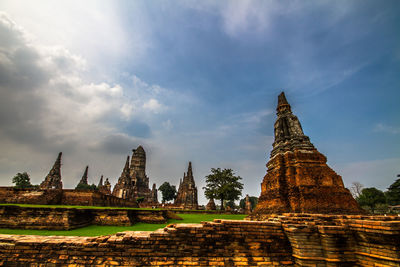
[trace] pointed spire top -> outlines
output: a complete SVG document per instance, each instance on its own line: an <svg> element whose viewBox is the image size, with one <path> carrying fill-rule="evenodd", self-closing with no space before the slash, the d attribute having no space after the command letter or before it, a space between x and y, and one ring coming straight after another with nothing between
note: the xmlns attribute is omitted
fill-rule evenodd
<svg viewBox="0 0 400 267"><path fill-rule="evenodd" d="M104 186L103 185L103 176L102 174L98 185L98 187Z"/></svg>
<svg viewBox="0 0 400 267"><path fill-rule="evenodd" d="M84 173L81 179L80 183L84 184L88 184L88 166L86 166Z"/></svg>
<svg viewBox="0 0 400 267"><path fill-rule="evenodd" d="M124 170L124 172L127 171L129 172L129 163L130 157L128 154L127 158L124 168L123 172Z"/></svg>
<svg viewBox="0 0 400 267"><path fill-rule="evenodd" d="M44 181L40 184L40 188L43 189L62 189L61 174L61 162L62 152L59 152L58 156L52 168L49 172Z"/></svg>
<svg viewBox="0 0 400 267"><path fill-rule="evenodd" d="M285 93L282 91L278 97L278 106L284 104L288 104L286 97L285 98Z"/></svg>
<svg viewBox="0 0 400 267"><path fill-rule="evenodd" d="M278 97L278 102L277 111L278 113L282 113L286 111L287 111L291 112L291 108L287 100L284 92L282 91Z"/></svg>
<svg viewBox="0 0 400 267"><path fill-rule="evenodd" d="M193 176L192 168L192 164L191 161L189 161L187 175L188 177Z"/></svg>
<svg viewBox="0 0 400 267"><path fill-rule="evenodd" d="M56 162L62 163L61 162L62 152L59 152L58 156L56 160Z"/></svg>

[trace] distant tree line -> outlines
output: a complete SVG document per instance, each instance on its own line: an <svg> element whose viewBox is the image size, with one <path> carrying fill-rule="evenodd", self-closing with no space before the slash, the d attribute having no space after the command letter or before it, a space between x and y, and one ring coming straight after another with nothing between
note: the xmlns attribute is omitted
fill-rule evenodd
<svg viewBox="0 0 400 267"><path fill-rule="evenodd" d="M400 205L400 178L399 178L386 189L388 190L384 192L374 187L364 188L362 184L358 182L353 182L350 188L350 190L353 196L362 208L373 213L385 213L390 212L390 207ZM400 177L398 174L397 177Z"/></svg>

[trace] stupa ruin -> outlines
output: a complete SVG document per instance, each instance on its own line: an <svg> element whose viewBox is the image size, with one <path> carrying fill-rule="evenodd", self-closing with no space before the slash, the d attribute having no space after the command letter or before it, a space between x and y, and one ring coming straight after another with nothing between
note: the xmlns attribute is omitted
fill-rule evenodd
<svg viewBox="0 0 400 267"><path fill-rule="evenodd" d="M327 158L317 150L310 141L308 136L304 135L301 125L298 119L291 111L291 107L287 101L283 92L278 96L277 119L274 126L275 139L269 160L267 164L267 172L261 185L261 194L257 205L253 215L261 214L282 213L292 212L297 213L330 213L353 214L363 213L347 188L345 188L341 177L326 164Z"/></svg>
<svg viewBox="0 0 400 267"><path fill-rule="evenodd" d="M87 186L88 184L88 166L86 166L84 173L82 177L77 186L77 187L82 186Z"/></svg>
<svg viewBox="0 0 400 267"><path fill-rule="evenodd" d="M179 186L177 194L177 196L174 202L174 206L179 207L186 209L197 209L198 207L197 192L197 188L195 185L195 183L193 175L192 166L191 162L189 162L188 169L187 173L184 173L184 176L182 181L181 179Z"/></svg>
<svg viewBox="0 0 400 267"><path fill-rule="evenodd" d="M129 169L129 156L127 156L127 159L124 167L120 177L119 178L116 185L114 186L112 194L113 195L119 198L121 198L130 201L135 201L134 195L133 192L133 185L132 180L130 176Z"/></svg>
<svg viewBox="0 0 400 267"><path fill-rule="evenodd" d="M154 204L158 203L157 196L157 189L154 183L152 191L149 187L149 179L146 174L145 170L146 166L146 154L142 146L138 146L138 148L132 150L133 152L130 162L128 156L125 166L119 179L113 190L113 195L124 199L128 199L132 202L138 198L144 197L143 202L145 204Z"/></svg>
<svg viewBox="0 0 400 267"><path fill-rule="evenodd" d="M45 179L40 185L40 189L62 189L61 172L61 162L62 152L60 152L52 168L49 172Z"/></svg>

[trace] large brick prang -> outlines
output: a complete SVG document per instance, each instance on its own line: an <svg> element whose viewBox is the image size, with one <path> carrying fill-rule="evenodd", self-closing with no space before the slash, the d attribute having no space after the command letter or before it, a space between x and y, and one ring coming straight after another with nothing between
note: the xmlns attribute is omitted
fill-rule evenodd
<svg viewBox="0 0 400 267"><path fill-rule="evenodd" d="M310 141L309 137L304 134L300 123L297 117L293 114L284 94L285 93L281 93L278 98L277 117L274 127L275 139L271 153L270 159L267 164L267 172L261 184L261 194L255 210L252 215L253 219L263 214L285 213L289 212L302 213L351 214L363 214L364 212L359 206L349 191L345 188L341 177L327 165L327 160L325 156L318 151Z"/></svg>

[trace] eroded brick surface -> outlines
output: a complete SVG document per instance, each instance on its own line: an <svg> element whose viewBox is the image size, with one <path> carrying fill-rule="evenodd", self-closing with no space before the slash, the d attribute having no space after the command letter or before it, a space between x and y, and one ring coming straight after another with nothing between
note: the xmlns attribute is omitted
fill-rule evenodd
<svg viewBox="0 0 400 267"><path fill-rule="evenodd" d="M400 217L341 215L299 214L285 214L283 215L270 215L259 221L216 220L199 224L183 224L171 225L153 232L125 232L107 236L93 237L59 237L0 235L0 263L5 266L19 266L30 263L34 266L57 264L57 266L164 266L400 266L399 244L400 230Z"/></svg>

